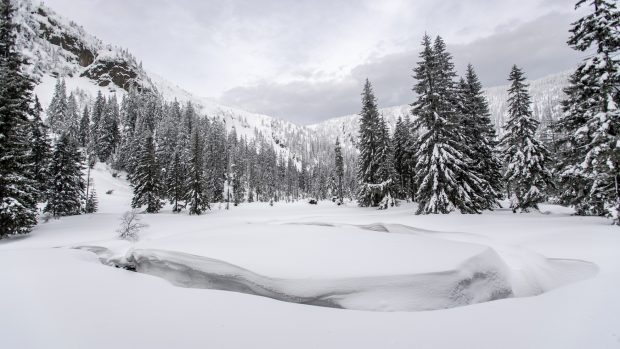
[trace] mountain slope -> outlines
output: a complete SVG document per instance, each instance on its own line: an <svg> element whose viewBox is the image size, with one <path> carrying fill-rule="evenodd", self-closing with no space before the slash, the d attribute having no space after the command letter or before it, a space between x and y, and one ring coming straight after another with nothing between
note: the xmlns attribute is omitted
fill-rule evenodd
<svg viewBox="0 0 620 349"><path fill-rule="evenodd" d="M313 162L324 161L331 153L336 136L342 140L345 156L355 154L359 115L350 115L333 118L314 125L302 126L266 115L248 112L237 108L221 105L210 99L196 96L152 72L145 71L139 61L125 49L104 43L73 22L65 19L43 4L25 0L15 0L18 9L16 19L20 25L18 47L30 61L26 71L38 81L35 91L45 109L49 103L57 78L65 78L68 90L76 95L80 108L86 103L90 103L99 91L107 95L115 94L122 97L130 87L160 93L168 101L176 99L183 103L191 101L201 115L224 120L229 131L234 128L239 136L252 139L258 136L265 138L285 158L292 158L299 163L302 159ZM534 113L542 122L543 126L560 116L559 102L563 97L563 90L568 78L568 73L561 73L530 82ZM507 93L506 86L485 89L493 120L499 131L505 119ZM398 117L407 115L410 109L408 105L380 109L392 129Z"/></svg>

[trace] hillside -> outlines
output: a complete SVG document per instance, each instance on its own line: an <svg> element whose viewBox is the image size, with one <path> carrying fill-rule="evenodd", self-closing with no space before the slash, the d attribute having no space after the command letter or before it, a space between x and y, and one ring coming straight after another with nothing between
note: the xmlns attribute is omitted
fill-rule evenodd
<svg viewBox="0 0 620 349"><path fill-rule="evenodd" d="M30 61L27 70L37 81L36 93L44 107L48 106L57 78L65 78L68 89L76 94L80 107L85 103L90 103L99 90L107 95L116 94L120 97L130 88L153 91L160 94L167 100L191 101L201 115L224 120L229 131L234 127L239 136L251 139L259 135L270 141L281 156L294 158L299 164L302 159L314 162L320 161L329 154L336 137L341 137L346 152L350 158L355 152L359 115L350 115L333 118L311 126L302 126L266 115L248 112L237 108L222 105L208 98L196 96L153 72L146 71L139 60L126 49L104 43L77 24L64 18L45 5L27 0L18 0L18 21L21 25L17 45ZM560 116L559 103L563 95L562 90L566 84L568 73L561 73L529 82L532 97L534 114L544 125ZM506 85L486 89L493 120L500 133L504 118L507 96ZM407 105L382 108L381 112L392 128L399 116L406 116L411 108Z"/></svg>

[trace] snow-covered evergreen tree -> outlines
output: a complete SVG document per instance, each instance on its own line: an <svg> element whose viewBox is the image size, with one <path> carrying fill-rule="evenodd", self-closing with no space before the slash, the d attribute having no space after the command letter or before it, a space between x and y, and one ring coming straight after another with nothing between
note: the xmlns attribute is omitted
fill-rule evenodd
<svg viewBox="0 0 620 349"><path fill-rule="evenodd" d="M106 99L99 90L93 106L90 117L91 117L91 131L90 133L92 150L97 154L99 153L98 141L100 136L100 129L99 125L105 111Z"/></svg>
<svg viewBox="0 0 620 349"><path fill-rule="evenodd" d="M412 172L410 166L410 153L407 147L409 140L411 136L408 122L403 121L402 117L399 116L396 123L392 141L393 153L393 160L397 181L397 198L402 199L406 199L409 189Z"/></svg>
<svg viewBox="0 0 620 349"><path fill-rule="evenodd" d="M344 159L342 154L342 150L339 139L337 138L334 150L335 154L335 172L337 184L337 191L338 203L341 204L343 203L343 197L344 163Z"/></svg>
<svg viewBox="0 0 620 349"><path fill-rule="evenodd" d="M38 201L41 202L45 201L45 195L49 181L49 164L52 152L51 151L51 144L47 133L48 128L43 122L41 118L41 113L42 109L37 97L35 97L35 102L33 110L33 118L30 125L30 142L31 146L30 161L32 165L31 171L38 190Z"/></svg>
<svg viewBox="0 0 620 349"><path fill-rule="evenodd" d="M157 213L163 205L163 203L160 197L162 190L160 168L156 161L154 140L152 135L149 131L145 131L142 135L143 138L142 145L137 156L137 162L134 171L130 176L130 180L134 189L133 191L132 208L139 208L146 205L146 213Z"/></svg>
<svg viewBox="0 0 620 349"><path fill-rule="evenodd" d="M86 197L85 209L85 213L93 213L97 212L98 208L98 201L96 191L94 187L89 190L89 193L87 199Z"/></svg>
<svg viewBox="0 0 620 349"><path fill-rule="evenodd" d="M16 25L13 21L15 10L10 0L0 0L0 7L0 239L9 235L28 233L36 222L36 202L38 194L36 186L32 178L30 155L30 145L28 137L30 130L28 116L31 112L32 93L33 87L32 82L21 72L22 56L17 52L15 35Z"/></svg>
<svg viewBox="0 0 620 349"><path fill-rule="evenodd" d="M77 141L79 146L80 132L80 120L78 108L77 101L74 94L70 92L70 94L67 98L67 107L66 111L64 124L62 130L63 133L65 133L75 141Z"/></svg>
<svg viewBox="0 0 620 349"><path fill-rule="evenodd" d="M586 52L593 51L579 66L571 76L569 86L565 91L567 98L562 104L564 115L557 125L561 135L558 143L561 153L559 169L561 190L560 198L563 203L575 206L578 214L604 215L608 213L606 205L616 205L616 211L620 211L620 147L620 111L618 107L620 100L620 35L620 12L615 1L601 0L582 0L577 2L576 8L587 4L592 11L573 24L568 44L578 51Z"/></svg>
<svg viewBox="0 0 620 349"><path fill-rule="evenodd" d="M488 104L482 90L482 86L471 64L468 64L465 79L461 79L459 86L459 101L461 121L460 123L464 139L469 145L470 152L469 157L472 161L469 165L470 170L483 181L481 187L483 191L478 196L483 199L479 206L484 209L490 209L497 205L497 199L501 196L502 186L501 166L496 149L498 143L496 133L490 118Z"/></svg>
<svg viewBox="0 0 620 349"><path fill-rule="evenodd" d="M504 126L505 132L500 144L503 149L502 156L506 169L504 176L511 202L511 208L515 211L528 212L530 208L538 209L538 204L544 200L547 188L552 186L550 173L546 166L548 161L549 153L542 143L536 137L536 133L539 123L532 115L530 98L523 73L516 65L512 68L509 78L511 84L509 90L508 110L509 118Z"/></svg>
<svg viewBox="0 0 620 349"><path fill-rule="evenodd" d="M173 212L180 212L182 208L181 202L185 202L187 198L187 176L188 172L187 163L188 160L185 149L179 145L173 153L171 162L166 171L166 180L167 196L170 202L173 206Z"/></svg>
<svg viewBox="0 0 620 349"><path fill-rule="evenodd" d="M63 134L55 145L49 171L50 175L50 182L48 186L47 203L44 211L50 213L55 217L73 215L79 215L82 211L82 203L84 199L85 182L82 175L83 163L82 156L77 147L74 140L68 134Z"/></svg>
<svg viewBox="0 0 620 349"><path fill-rule="evenodd" d="M65 131L65 125L67 117L68 106L67 105L67 97L66 84L64 79L57 79L54 91L54 93L47 111L47 122L53 132L60 134Z"/></svg>
<svg viewBox="0 0 620 349"><path fill-rule="evenodd" d="M450 54L446 50L444 41L438 36L433 45L429 36L425 35L422 43L423 49L417 66L414 70L414 77L417 81L414 90L419 97L412 105L412 114L417 117L413 123L413 131L419 134L416 144L416 154L417 162L415 167L418 207L417 214L448 213L456 209L464 213L477 213L485 208L480 206L480 195L483 191L481 179L469 168L472 160L468 157L470 150L459 124L460 118L457 112L457 95L454 82L455 74Z"/></svg>
<svg viewBox="0 0 620 349"><path fill-rule="evenodd" d="M359 185L357 196L359 205L364 207L369 206L376 207L389 193L389 189L392 184L392 178L388 176L387 166L385 162L390 154L387 148L385 133L385 125L378 112L376 99L370 82L367 78L362 94L362 107L359 134L359 140L358 145L360 153L358 160L358 170L357 177Z"/></svg>
<svg viewBox="0 0 620 349"><path fill-rule="evenodd" d="M189 213L199 215L203 213L209 207L207 195L205 188L205 180L203 160L204 158L203 142L197 129L193 127L193 131L191 137L191 144L188 179L187 185L188 191L187 197L188 199Z"/></svg>
<svg viewBox="0 0 620 349"><path fill-rule="evenodd" d="M119 111L117 101L115 97L111 97L107 101L99 121L97 135L98 135L96 147L97 147L97 154L100 160L104 162L108 160L113 153L120 141L119 120Z"/></svg>
<svg viewBox="0 0 620 349"><path fill-rule="evenodd" d="M79 137L78 135L79 142L80 147L86 147L90 141L90 113L88 107L89 106L85 106L80 120L79 127Z"/></svg>

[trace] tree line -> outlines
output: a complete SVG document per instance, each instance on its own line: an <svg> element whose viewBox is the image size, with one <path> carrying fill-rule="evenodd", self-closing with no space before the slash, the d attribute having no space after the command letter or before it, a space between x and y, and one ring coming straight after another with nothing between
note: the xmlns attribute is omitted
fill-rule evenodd
<svg viewBox="0 0 620 349"><path fill-rule="evenodd" d="M568 43L572 48L589 54L572 74L562 106L564 116L551 127L556 136L549 144L554 151L550 151L538 132L539 121L533 118L525 75L519 67L513 66L509 75L508 118L504 126L504 135L499 140L492 126L487 103L482 93L482 86L472 65L468 65L464 78L457 79L452 58L440 36L433 40L427 35L423 37L419 61L414 69L416 99L411 105L411 118L399 119L390 138L384 121L377 111L377 103L370 82L366 81L362 94L362 107L359 138L360 154L358 162L358 200L360 205L386 207L396 199L409 199L418 202L417 214L460 212L465 213L478 213L498 207L500 198L510 198L510 207L516 212L539 208L538 204L548 199L575 207L578 215L620 215L620 110L620 63L617 58L620 48L620 14L614 2L603 0L580 0L576 6L590 5L591 13L573 23Z"/></svg>

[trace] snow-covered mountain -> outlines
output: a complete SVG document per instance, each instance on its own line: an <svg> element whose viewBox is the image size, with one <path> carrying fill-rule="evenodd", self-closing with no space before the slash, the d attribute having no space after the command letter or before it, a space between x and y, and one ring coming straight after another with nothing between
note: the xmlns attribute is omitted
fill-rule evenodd
<svg viewBox="0 0 620 349"><path fill-rule="evenodd" d="M154 73L144 70L140 61L125 49L105 43L87 32L79 25L62 17L45 5L28 0L15 0L18 9L16 18L20 26L17 45L29 60L27 72L37 79L36 93L44 108L49 104L57 78L64 77L68 89L77 95L79 103L88 103L100 91L107 95L116 94L120 97L131 87L156 92L168 100L176 99L183 103L189 101L193 103L200 114L224 120L229 130L234 127L238 135L251 139L259 135L270 141L282 156L291 157L296 160L330 150L337 136L343 143L345 152L353 152L358 130L359 115L352 115L337 117L309 126L302 126L266 115L248 112L240 109L219 104L210 99L194 95ZM530 82L530 92L532 96L534 113L544 124L559 117L559 102L563 97L562 89L567 85L568 73L561 73ZM485 89L494 122L500 131L505 118L507 91L506 85ZM392 128L398 117L407 115L410 108L407 104L379 110Z"/></svg>
<svg viewBox="0 0 620 349"><path fill-rule="evenodd" d="M71 21L64 18L43 4L29 0L16 0L17 13L16 20L19 24L18 47L28 59L29 63L26 70L37 82L35 92L45 109L50 102L57 79L61 77L65 79L68 91L76 93L79 103L90 103L99 90L106 95L117 94L120 98L130 87L157 92L167 100L176 99L183 103L189 101L193 103L199 114L224 120L229 130L234 127L238 135L251 139L260 134L273 144L283 156L297 158L305 151L308 140L312 138L310 130L287 121L218 104L207 98L195 96L154 73L145 71L140 63L128 50L105 43L85 31L82 27Z"/></svg>

